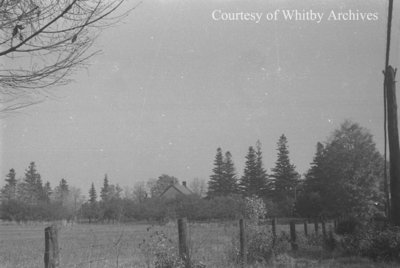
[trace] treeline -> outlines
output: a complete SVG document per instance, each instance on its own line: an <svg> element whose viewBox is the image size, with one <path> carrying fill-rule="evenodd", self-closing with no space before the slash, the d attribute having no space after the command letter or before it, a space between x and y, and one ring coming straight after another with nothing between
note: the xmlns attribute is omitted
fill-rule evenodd
<svg viewBox="0 0 400 268"><path fill-rule="evenodd" d="M268 175L263 163L263 154L261 148L261 143L257 140L256 147L250 146L247 153L245 165L242 177L238 178L232 159L232 155L228 150L224 155L222 149L218 147L214 163L213 174L209 177L207 197L212 198L219 196L226 196L238 194L244 197L248 197L255 196L263 199L267 206L268 210L268 214L275 216L293 216L296 197L296 189L300 182L300 175L296 170L295 166L291 163L289 156L288 141L285 135L281 135L277 144L277 158L275 167L271 169L272 173Z"/></svg>
<svg viewBox="0 0 400 268"><path fill-rule="evenodd" d="M238 178L229 151L224 154L219 147L214 162L213 173L210 178L207 196L211 198L218 196L228 196L234 194L239 194L243 196L256 196L263 199L266 205L268 216L287 217L293 216L326 218L349 217L365 218L384 215L385 211L384 178L384 160L382 156L377 150L372 136L369 131L355 123L346 120L338 129L334 131L324 144L319 142L317 143L315 156L309 170L301 177L290 160L287 139L283 134L279 139L277 146L277 160L269 175L263 167L261 145L257 141L256 148L249 147L244 170L242 177Z"/></svg>
<svg viewBox="0 0 400 268"><path fill-rule="evenodd" d="M217 219L223 220L240 218L245 212L245 200L239 195L233 195L217 197L211 199L202 197L204 190L204 182L194 179L191 184L196 191L189 191L193 194L185 195L178 195L174 198L166 198L160 197L164 190L171 185L179 184L179 180L175 177L163 174L156 180L148 180L146 183L140 182L135 185L132 190L125 189L123 198L121 195L122 189L109 183L107 176L105 176L103 184L101 188L99 201L97 195L97 191L92 183L89 193L89 200L83 204L78 214L81 219L85 219L89 222L142 221L162 222L179 217L186 217L191 220L204 221L204 220Z"/></svg>
<svg viewBox="0 0 400 268"><path fill-rule="evenodd" d="M61 179L58 185L52 189L49 182L43 183L40 173L37 171L35 163L32 161L26 170L23 178L17 181L15 169L11 169L7 175L5 181L6 183L1 190L1 219L5 220L16 221L41 220L62 219L69 219L73 217L80 206L83 200L80 189L73 187L69 187L65 179Z"/></svg>
<svg viewBox="0 0 400 268"><path fill-rule="evenodd" d="M285 135L281 136L277 143L276 163L268 172L263 163L263 154L260 141L248 149L243 175L239 177L230 152L218 148L214 160L214 168L207 184L204 180L195 179L188 185L193 195L182 195L172 199L159 198L167 187L179 183L177 178L164 174L156 179L150 179L146 182L137 182L132 188L111 184L106 173L99 195L93 183L88 191L88 198L84 198L80 190L74 187L70 187L65 179L61 179L58 185L52 189L49 182L43 183L34 162L29 165L22 179L17 180L13 169L6 175L5 184L1 191L1 219L22 221L31 220L78 219L90 222L99 221L122 221L141 220L164 221L165 219L185 216L192 220L231 219L243 217L247 198L263 200L266 210L266 216L285 217L295 216L328 218L345 216L370 217L385 212L385 201L383 177L384 159L377 150L371 134L364 128L347 120L330 135L325 143L317 143L315 156L308 171L302 177L297 171L289 156L288 141Z"/></svg>

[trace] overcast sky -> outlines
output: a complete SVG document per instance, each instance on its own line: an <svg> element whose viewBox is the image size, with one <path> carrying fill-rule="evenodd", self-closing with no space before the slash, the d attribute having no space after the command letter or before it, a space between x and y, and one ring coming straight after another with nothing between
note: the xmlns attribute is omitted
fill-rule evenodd
<svg viewBox="0 0 400 268"><path fill-rule="evenodd" d="M75 82L63 87L52 89L53 96L45 102L1 119L2 131L1 186L9 169L15 168L19 179L31 161L35 161L44 181L50 181L54 187L62 177L87 193L91 181L99 188L106 172L112 184L117 182L122 186L132 186L135 182L155 178L164 173L189 181L195 177L206 179L210 176L217 147L231 151L239 176L243 171L243 165L248 148L261 140L265 167L269 173L276 159L276 144L280 135L285 133L289 142L290 157L300 173L304 173L312 160L317 142L325 140L346 118L359 123L373 134L379 150L383 152L383 112L382 91L387 15L387 1L358 1L352 0L332 1L250 1L218 0L212 1L146 0L122 23L103 32L94 49L100 49L104 52L92 59L90 67L73 75ZM400 26L399 6L395 2L391 63L397 68L400 59L399 46ZM358 13L358 20L328 20L329 13L349 12ZM235 18L244 19L261 14L261 21L251 20L222 21L225 12L238 13ZM307 20L285 20L283 13L288 10L298 10ZM324 13L320 22L313 20L310 11ZM362 20L360 13L371 13L370 20Z"/></svg>

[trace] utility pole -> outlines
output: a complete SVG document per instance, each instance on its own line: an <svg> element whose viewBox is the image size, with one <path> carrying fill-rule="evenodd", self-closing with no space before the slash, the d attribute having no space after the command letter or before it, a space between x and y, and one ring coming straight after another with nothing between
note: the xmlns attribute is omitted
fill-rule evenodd
<svg viewBox="0 0 400 268"><path fill-rule="evenodd" d="M390 219L392 224L396 226L400 226L400 154L399 139L398 128L397 105L396 96L395 79L396 71L389 65L385 72L385 79L387 102L387 116L388 138L389 142L390 164L390 182L391 204Z"/></svg>
<svg viewBox="0 0 400 268"><path fill-rule="evenodd" d="M393 8L393 0L389 0L388 11L387 35L386 50L385 60L384 77L383 93L384 99L384 187L385 195L386 203L385 201L386 212L387 216L392 223L394 223L391 219L392 213L390 192L393 190L391 186L389 191L389 186L387 172L387 149L388 125L387 114L388 110L393 111L393 107L389 108L388 103L387 91L388 86L392 84L390 81L393 81L394 86L395 73L392 67L389 68L390 43L391 41L391 28ZM391 155L390 165L393 165L392 157ZM393 147L390 148L394 149L393 140L392 145L388 145ZM397 123L397 111L396 112L396 125ZM391 180L394 179L392 173L391 175ZM393 86L393 93L395 89ZM390 128L393 130L393 127ZM397 124L396 127L397 130Z"/></svg>

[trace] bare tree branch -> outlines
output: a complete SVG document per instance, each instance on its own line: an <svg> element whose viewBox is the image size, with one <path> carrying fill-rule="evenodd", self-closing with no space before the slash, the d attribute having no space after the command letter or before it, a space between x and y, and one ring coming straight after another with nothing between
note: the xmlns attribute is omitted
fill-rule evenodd
<svg viewBox="0 0 400 268"><path fill-rule="evenodd" d="M65 84L71 81L70 76L78 69L87 65L89 59L97 53L89 50L102 28L106 28L118 22L138 6L141 2L129 8L128 0L0 0L0 106L0 113L20 109L41 102L40 95L46 96L41 89L57 85ZM124 4L125 8L121 8Z"/></svg>

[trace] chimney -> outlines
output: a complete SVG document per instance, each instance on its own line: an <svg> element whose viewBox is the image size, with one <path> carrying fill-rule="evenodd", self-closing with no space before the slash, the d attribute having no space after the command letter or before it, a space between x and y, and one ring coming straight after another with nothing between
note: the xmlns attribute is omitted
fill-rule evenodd
<svg viewBox="0 0 400 268"><path fill-rule="evenodd" d="M182 181L182 185L186 188L186 181Z"/></svg>

